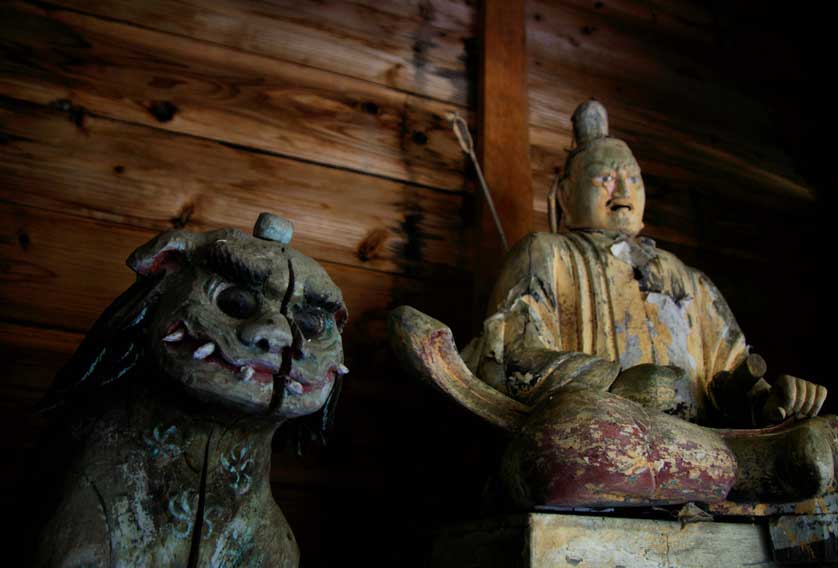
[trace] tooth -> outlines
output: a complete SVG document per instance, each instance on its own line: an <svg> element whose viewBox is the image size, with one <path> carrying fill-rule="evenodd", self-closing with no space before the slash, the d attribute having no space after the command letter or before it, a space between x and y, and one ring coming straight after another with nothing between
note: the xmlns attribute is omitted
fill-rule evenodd
<svg viewBox="0 0 838 568"><path fill-rule="evenodd" d="M213 342L208 342L195 350L193 354L193 358L197 360L201 360L206 358L214 352L216 347Z"/></svg>
<svg viewBox="0 0 838 568"><path fill-rule="evenodd" d="M303 385L296 381L289 379L286 384L285 388L294 394L299 395L303 394Z"/></svg>
<svg viewBox="0 0 838 568"><path fill-rule="evenodd" d="M246 382L252 379L253 375L255 374L255 370L250 366L242 366L239 371L241 379Z"/></svg>
<svg viewBox="0 0 838 568"><path fill-rule="evenodd" d="M180 328L171 333L163 338L162 341L167 342L176 342L182 340L185 335L184 329Z"/></svg>
<svg viewBox="0 0 838 568"><path fill-rule="evenodd" d="M346 375L350 372L348 367L343 364L340 364L337 369L337 372L342 375Z"/></svg>

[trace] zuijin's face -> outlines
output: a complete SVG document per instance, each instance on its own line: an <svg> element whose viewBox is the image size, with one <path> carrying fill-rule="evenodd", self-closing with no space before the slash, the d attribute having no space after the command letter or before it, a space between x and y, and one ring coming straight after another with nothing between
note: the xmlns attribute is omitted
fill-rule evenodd
<svg viewBox="0 0 838 568"><path fill-rule="evenodd" d="M571 229L601 229L617 231L630 235L636 235L643 227L643 216L645 205L645 191L639 167L627 145L620 140L608 138L596 141L573 159L569 177L563 181L559 196L561 203L564 224Z"/></svg>

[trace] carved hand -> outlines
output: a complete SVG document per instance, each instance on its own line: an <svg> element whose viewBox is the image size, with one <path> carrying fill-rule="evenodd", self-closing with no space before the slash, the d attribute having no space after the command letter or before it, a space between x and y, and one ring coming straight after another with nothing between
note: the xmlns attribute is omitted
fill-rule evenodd
<svg viewBox="0 0 838 568"><path fill-rule="evenodd" d="M827 388L805 380L788 375L781 375L772 387L770 395L763 409L763 415L767 420L776 422L789 416L793 416L800 419L817 416L827 396Z"/></svg>

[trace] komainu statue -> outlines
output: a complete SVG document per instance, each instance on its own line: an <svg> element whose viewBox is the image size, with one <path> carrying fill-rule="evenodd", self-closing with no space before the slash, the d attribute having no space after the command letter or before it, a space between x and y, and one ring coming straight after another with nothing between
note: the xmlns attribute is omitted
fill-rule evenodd
<svg viewBox="0 0 838 568"><path fill-rule="evenodd" d="M492 297L481 335L458 355L449 328L411 308L402 306L391 314L391 338L406 364L475 413L512 433L499 476L506 492L518 506L558 508L731 502L748 503L795 502L834 489L838 422L833 416L817 417L827 395L826 388L785 374L770 385L764 380L765 360L749 351L745 338L720 292L707 277L640 235L646 196L640 170L627 144L609 136L604 106L591 100L578 108L573 117L575 145L568 158L555 196L562 211L558 234L531 234L510 251Z"/></svg>
<svg viewBox="0 0 838 568"><path fill-rule="evenodd" d="M68 443L73 446L60 498L40 537L38 566L298 566L298 549L288 523L272 497L269 478L272 436L285 420L318 412L328 403L338 381L347 370L343 363L341 332L348 315L340 291L317 262L288 247L292 231L289 221L262 213L251 236L233 228L202 233L166 232L134 251L127 263L138 275L136 282L105 311L54 384L46 406L67 414Z"/></svg>

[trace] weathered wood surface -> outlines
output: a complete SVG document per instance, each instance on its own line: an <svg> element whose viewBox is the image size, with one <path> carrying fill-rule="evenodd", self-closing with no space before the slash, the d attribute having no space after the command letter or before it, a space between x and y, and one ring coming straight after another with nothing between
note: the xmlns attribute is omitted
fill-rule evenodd
<svg viewBox="0 0 838 568"><path fill-rule="evenodd" d="M423 380L437 387L470 411L491 423L508 431L516 431L521 427L532 409L526 405L512 399L474 376L464 363L456 349L450 329L442 323L409 306L401 306L392 311L389 317L388 335L393 351L402 358L404 368Z"/></svg>
<svg viewBox="0 0 838 568"><path fill-rule="evenodd" d="M760 566L774 567L767 526L711 522L685 524L675 521L537 513L523 515L491 518L449 526L435 534L430 555L431 565L442 568L466 565L483 568L510 566L545 568L588 566L622 566L658 568L700 568L723 565L727 567Z"/></svg>
<svg viewBox="0 0 838 568"><path fill-rule="evenodd" d="M0 261L3 267L0 295L0 320L26 322L53 328L85 332L107 305L133 282L135 276L124 264L126 257L138 246L157 234L154 230L80 218L76 216L4 203L0 206ZM350 326L370 326L364 331L367 335L380 339L370 318L380 319L383 328L385 311L396 300L417 302L427 305L429 300L422 300L423 290L418 280L331 263L324 263L325 268L342 291L350 313ZM456 300L452 299L449 305L440 309L456 315ZM61 290L61 301L44 301L55 295L55 290Z"/></svg>
<svg viewBox="0 0 838 568"><path fill-rule="evenodd" d="M249 233L258 214L265 209L293 220L295 227L295 248L319 260L417 276L468 268L471 259L450 244L459 240L465 229L460 214L463 202L462 195L416 187L346 171L259 153L114 120L88 116L77 126L64 111L0 98L0 198L6 202L159 231L182 227L199 230L233 225Z"/></svg>
<svg viewBox="0 0 838 568"><path fill-rule="evenodd" d="M717 62L725 54L713 7L687 7L685 3L633 5L634 15L625 12L626 4L534 1L528 3L528 19L532 123L549 128L566 128L580 92L586 92L602 101L620 120L617 136L633 131L658 136L671 142L688 143L692 152L739 156L747 163L788 172L792 170L788 156L765 140L776 140L776 126L765 103L741 93L738 84L721 73ZM682 12L667 17L666 12Z"/></svg>
<svg viewBox="0 0 838 568"><path fill-rule="evenodd" d="M89 0L58 0L57 4L102 17L124 21L143 27L168 32L370 81L392 88L462 105L468 104L470 83L466 66L473 54L469 52L469 42L477 35L474 3L460 0L424 0L417 2L377 2L366 0L347 2L304 0L267 0L244 2L232 0L214 0L210 2L184 1L177 4L178 17L172 17L172 3L165 0L142 2L122 0L105 4Z"/></svg>
<svg viewBox="0 0 838 568"><path fill-rule="evenodd" d="M479 205L477 267L475 296L481 309L499 272L506 246L511 247L533 230L532 191L532 174L529 161L530 147L528 135L527 58L525 9L523 0L487 0L481 4L481 49L478 114L479 118L478 156L504 233L505 243L501 240L492 213L481 194Z"/></svg>
<svg viewBox="0 0 838 568"><path fill-rule="evenodd" d="M767 530L764 526L713 522L683 524L677 521L664 521L559 515L536 514L530 516L529 537L530 567L595 566L622 566L666 568L687 567L701 568L723 564L730 567L747 566L774 566Z"/></svg>
<svg viewBox="0 0 838 568"><path fill-rule="evenodd" d="M510 247L533 230L531 173L529 158L528 105L526 75L527 67L527 51L523 0L511 1L487 0L482 7L482 38L479 108L479 133L478 154ZM481 238L484 249L495 257L503 254L503 249L489 245L500 242L489 212L484 206L481 216Z"/></svg>
<svg viewBox="0 0 838 568"><path fill-rule="evenodd" d="M838 515L834 514L784 516L773 520L770 524L770 535L776 558L778 562L790 564L800 564L833 565L838 562Z"/></svg>
<svg viewBox="0 0 838 568"><path fill-rule="evenodd" d="M248 147L283 155L449 190L460 190L463 186L463 157L444 117L452 106L349 77L185 38L71 12L15 3L2 6L5 57L0 62L0 94L43 104L69 99L77 110Z"/></svg>

